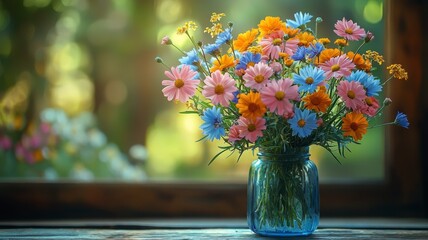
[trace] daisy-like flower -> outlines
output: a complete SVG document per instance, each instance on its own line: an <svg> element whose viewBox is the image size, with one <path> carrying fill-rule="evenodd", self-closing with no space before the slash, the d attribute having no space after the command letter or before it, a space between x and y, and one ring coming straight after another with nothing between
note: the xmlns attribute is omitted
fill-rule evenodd
<svg viewBox="0 0 428 240"><path fill-rule="evenodd" d="M273 74L273 70L266 64L262 62L260 62L249 68L245 71L243 78L245 81L245 86L258 90L259 90L264 87L267 83L269 79Z"/></svg>
<svg viewBox="0 0 428 240"><path fill-rule="evenodd" d="M219 46L216 44L209 44L204 47L204 50L205 54L209 54L215 56L221 55L220 54Z"/></svg>
<svg viewBox="0 0 428 240"><path fill-rule="evenodd" d="M299 41L298 45L308 47L315 39L315 37L311 34L307 32L303 32L298 34L297 37Z"/></svg>
<svg viewBox="0 0 428 240"><path fill-rule="evenodd" d="M366 34L364 29L359 26L351 20L347 21L344 17L341 21L339 19L335 25L335 29L334 32L339 36L351 41L359 40L365 38Z"/></svg>
<svg viewBox="0 0 428 240"><path fill-rule="evenodd" d="M298 61L305 61L306 59L307 49L305 47L301 46L299 47L298 47L295 53L291 57L293 60Z"/></svg>
<svg viewBox="0 0 428 240"><path fill-rule="evenodd" d="M262 47L263 55L266 56L271 59L279 59L280 52L284 52L285 48L284 32L280 31L271 34L264 38L260 41L260 46Z"/></svg>
<svg viewBox="0 0 428 240"><path fill-rule="evenodd" d="M197 65L199 64L199 59L197 51L194 49L186 53L186 56L180 58L179 61L181 64L190 66L192 70L197 71L198 69Z"/></svg>
<svg viewBox="0 0 428 240"><path fill-rule="evenodd" d="M312 16L308 13L306 13L298 12L294 14L294 16L295 20L287 19L286 22L287 26L294 27L292 28L297 28L311 21Z"/></svg>
<svg viewBox="0 0 428 240"><path fill-rule="evenodd" d="M230 76L227 72L223 75L219 70L217 70L209 76L208 75L204 81L205 85L204 85L202 93L205 97L211 100L214 105L219 104L225 107L229 107L230 103L234 98L234 92L238 90L235 85L235 81Z"/></svg>
<svg viewBox="0 0 428 240"><path fill-rule="evenodd" d="M292 80L288 78L282 79L277 81L273 81L267 84L267 86L261 90L261 96L263 103L265 103L268 109L272 112L274 112L281 116L285 114L289 113L293 111L293 105L289 100L299 100L298 87L294 85Z"/></svg>
<svg viewBox="0 0 428 240"><path fill-rule="evenodd" d="M244 69L244 70L248 68L253 66L261 61L261 54L248 52L245 52L241 57L236 67L236 70Z"/></svg>
<svg viewBox="0 0 428 240"><path fill-rule="evenodd" d="M376 115L377 111L379 108L379 104L378 100L374 97L366 97L364 101L365 104L359 109L362 113L367 115L371 117L373 117Z"/></svg>
<svg viewBox="0 0 428 240"><path fill-rule="evenodd" d="M315 45L313 44L312 43L307 51L308 56L309 54L309 58L312 58L319 55L324 49L324 45L318 42Z"/></svg>
<svg viewBox="0 0 428 240"><path fill-rule="evenodd" d="M201 117L204 122L200 127L200 128L203 132L208 138L210 140L219 139L223 136L225 135L225 130L222 125L222 115L220 111L220 108L216 108L215 106L212 108L206 109Z"/></svg>
<svg viewBox="0 0 428 240"><path fill-rule="evenodd" d="M404 128L408 128L409 126L410 125L408 120L406 114L399 112L397 112L396 119L395 117L394 124L396 124Z"/></svg>
<svg viewBox="0 0 428 240"><path fill-rule="evenodd" d="M218 46L225 44L230 44L233 38L230 28L227 29L219 34L215 42Z"/></svg>
<svg viewBox="0 0 428 240"><path fill-rule="evenodd" d="M234 125L230 127L228 137L228 142L233 143L236 141L241 140L239 127L238 125Z"/></svg>
<svg viewBox="0 0 428 240"><path fill-rule="evenodd" d="M378 96L382 89L382 86L379 80L375 78L371 75L366 73L366 72L359 70L358 71L352 72L350 76L349 76L345 78L349 81L355 81L360 82L363 86L366 92L366 95L370 97L373 96Z"/></svg>
<svg viewBox="0 0 428 240"><path fill-rule="evenodd" d="M346 116L342 118L342 127L343 135L346 136L350 136L356 141L361 140L363 135L367 132L368 122L367 120L362 113L356 112L351 112L344 115Z"/></svg>
<svg viewBox="0 0 428 240"><path fill-rule="evenodd" d="M288 121L292 130L292 135L294 136L296 135L302 138L309 136L312 132L314 130L317 128L317 121L316 114L306 109L302 111L301 109L295 107L294 116L290 119Z"/></svg>
<svg viewBox="0 0 428 240"><path fill-rule="evenodd" d="M170 101L173 99L180 101L184 103L192 96L194 95L197 87L200 81L199 79L194 79L198 73L194 71L187 65L183 65L181 69L173 67L172 66L171 71L165 71L165 75L171 80L163 80L162 83L163 86L166 86L162 91L167 100Z"/></svg>
<svg viewBox="0 0 428 240"><path fill-rule="evenodd" d="M321 112L325 113L330 105L331 104L331 100L329 96L325 91L320 90L306 96L302 99L305 103L304 107L309 110L313 110L316 112Z"/></svg>
<svg viewBox="0 0 428 240"><path fill-rule="evenodd" d="M350 75L352 70L355 66L355 65L344 53L343 55L336 57L333 58L319 65L324 70L326 74L326 78L329 79L333 77L338 79L339 78L344 76L348 76Z"/></svg>
<svg viewBox="0 0 428 240"><path fill-rule="evenodd" d="M351 51L347 53L348 58L353 60L353 62L356 66L357 69L363 70L366 72L370 72L372 65L369 59L364 59L362 55L357 53L356 55L355 53Z"/></svg>
<svg viewBox="0 0 428 240"><path fill-rule="evenodd" d="M211 72L218 70L222 71L228 68L235 66L235 62L233 57L226 54L224 54L218 59L217 59L213 62L213 66L210 69Z"/></svg>
<svg viewBox="0 0 428 240"><path fill-rule="evenodd" d="M316 67L308 65L309 66L303 67L305 68L300 69L299 74L294 74L293 77L294 81L299 85L299 90L300 92L304 92L306 91L311 93L315 91L318 85L319 86L323 81L325 72L322 70Z"/></svg>
<svg viewBox="0 0 428 240"><path fill-rule="evenodd" d="M251 92L247 94L241 94L239 95L238 104L237 102L236 106L238 109L240 114L245 118L253 120L259 117L262 117L266 112L266 107L264 103L262 102L261 98L260 93L256 92Z"/></svg>
<svg viewBox="0 0 428 240"><path fill-rule="evenodd" d="M258 31L257 29L252 29L242 33L238 34L238 35L237 39L233 41L233 46L236 51L238 51L242 52L246 51L251 44L257 39Z"/></svg>
<svg viewBox="0 0 428 240"><path fill-rule="evenodd" d="M286 32L286 27L284 22L278 17L267 16L263 21L262 19L258 25L258 28L260 32L261 37L266 36L264 35L269 35L275 32L282 31L282 32Z"/></svg>
<svg viewBox="0 0 428 240"><path fill-rule="evenodd" d="M327 48L329 49L324 49L320 54L318 58L316 58L316 63L319 64L323 63L331 59L332 58L340 56L340 50L336 48Z"/></svg>
<svg viewBox="0 0 428 240"><path fill-rule="evenodd" d="M237 122L238 122L238 127L240 134L239 136L248 140L249 141L254 143L257 139L258 137L262 137L263 136L263 132L262 131L266 129L266 124L265 126L266 120L263 118L259 117L255 119L249 119L242 117L240 117Z"/></svg>
<svg viewBox="0 0 428 240"><path fill-rule="evenodd" d="M346 107L351 109L356 110L362 107L364 103L363 101L364 101L366 97L366 93L361 83L354 81L348 82L350 81L342 81L338 84L337 88L337 92L338 94L344 102Z"/></svg>

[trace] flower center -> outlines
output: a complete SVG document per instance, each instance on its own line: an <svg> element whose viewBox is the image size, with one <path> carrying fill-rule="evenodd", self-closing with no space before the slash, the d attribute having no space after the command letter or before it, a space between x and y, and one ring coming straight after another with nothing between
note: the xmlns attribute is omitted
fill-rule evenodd
<svg viewBox="0 0 428 240"><path fill-rule="evenodd" d="M358 129L358 124L354 122L353 121L350 125L350 127L353 131L357 131Z"/></svg>
<svg viewBox="0 0 428 240"><path fill-rule="evenodd" d="M331 66L331 71L334 72L340 70L340 66L337 64L335 64Z"/></svg>
<svg viewBox="0 0 428 240"><path fill-rule="evenodd" d="M311 84L315 81L314 80L312 77L308 77L308 79L307 77L305 81L306 83L307 84Z"/></svg>
<svg viewBox="0 0 428 240"><path fill-rule="evenodd" d="M219 95L224 93L224 87L221 85L216 85L214 90L215 94Z"/></svg>
<svg viewBox="0 0 428 240"><path fill-rule="evenodd" d="M281 38L277 38L273 40L273 45L278 46L282 44L282 39Z"/></svg>
<svg viewBox="0 0 428 240"><path fill-rule="evenodd" d="M372 106L373 104L373 100L372 102L371 98L365 98L365 101L368 106Z"/></svg>
<svg viewBox="0 0 428 240"><path fill-rule="evenodd" d="M346 30L345 28L345 33L348 34L353 34L353 30L351 28L347 28Z"/></svg>
<svg viewBox="0 0 428 240"><path fill-rule="evenodd" d="M256 81L254 82L261 83L264 81L264 76L262 75L257 75L257 77L256 75L254 79Z"/></svg>
<svg viewBox="0 0 428 240"><path fill-rule="evenodd" d="M277 91L275 94L275 98L279 101L283 100L285 96L285 93L282 91Z"/></svg>
<svg viewBox="0 0 428 240"><path fill-rule="evenodd" d="M306 123L304 119L300 119L297 123L299 127L303 128L304 127Z"/></svg>
<svg viewBox="0 0 428 240"><path fill-rule="evenodd" d="M251 132L252 132L256 130L256 128L255 124L249 124L247 128L248 131Z"/></svg>
<svg viewBox="0 0 428 240"><path fill-rule="evenodd" d="M174 84L176 88L180 88L184 86L184 81L181 79L176 79L174 83Z"/></svg>
<svg viewBox="0 0 428 240"><path fill-rule="evenodd" d="M311 99L311 103L314 105L319 105L321 103L321 99L318 97L312 97Z"/></svg>
<svg viewBox="0 0 428 240"><path fill-rule="evenodd" d="M354 99L355 97L355 92L351 90L350 89L347 93L347 95L350 99Z"/></svg>
<svg viewBox="0 0 428 240"><path fill-rule="evenodd" d="M248 62L247 64L247 68L254 66L256 64L253 62Z"/></svg>
<svg viewBox="0 0 428 240"><path fill-rule="evenodd" d="M254 103L250 103L248 106L248 111L253 112L255 112L259 110L259 106L258 105Z"/></svg>

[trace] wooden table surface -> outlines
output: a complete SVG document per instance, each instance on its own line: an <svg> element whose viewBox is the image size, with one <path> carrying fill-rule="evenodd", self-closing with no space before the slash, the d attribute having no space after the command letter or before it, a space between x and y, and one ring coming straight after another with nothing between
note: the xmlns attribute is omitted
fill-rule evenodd
<svg viewBox="0 0 428 240"><path fill-rule="evenodd" d="M262 239L263 237L256 235L249 230L244 219L227 219L223 220L207 219L194 219L146 220L114 220L108 221L104 220L64 221L38 221L0 222L0 239ZM307 237L299 237L299 239L428 239L428 219L322 219L319 227L314 234Z"/></svg>

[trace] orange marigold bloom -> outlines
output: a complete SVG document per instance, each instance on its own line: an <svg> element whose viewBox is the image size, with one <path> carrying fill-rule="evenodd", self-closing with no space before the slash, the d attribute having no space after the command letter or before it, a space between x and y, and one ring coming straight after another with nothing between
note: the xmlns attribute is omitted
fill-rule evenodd
<svg viewBox="0 0 428 240"><path fill-rule="evenodd" d="M268 35L274 32L280 31L281 29L284 33L287 31L285 23L278 17L267 16L263 21L262 19L258 25L259 30L261 34L261 37Z"/></svg>
<svg viewBox="0 0 428 240"><path fill-rule="evenodd" d="M343 136L350 136L356 141L361 140L363 135L367 132L368 122L367 120L362 113L355 112L351 112L347 114L342 119L343 124L342 125Z"/></svg>
<svg viewBox="0 0 428 240"><path fill-rule="evenodd" d="M288 35L289 38L291 38L295 37L300 30L301 29L287 28L286 28L284 32L287 36Z"/></svg>
<svg viewBox="0 0 428 240"><path fill-rule="evenodd" d="M299 40L298 46L299 44L299 46L303 46L308 47L312 42L313 44L313 42L315 38L312 34L305 32L298 34L297 37Z"/></svg>
<svg viewBox="0 0 428 240"><path fill-rule="evenodd" d="M324 45L329 44L330 43L330 39L326 38L319 38L318 41L319 42Z"/></svg>
<svg viewBox="0 0 428 240"><path fill-rule="evenodd" d="M336 39L334 43L336 45L341 46L339 47L344 47L349 45L347 40L345 39L338 38L340 39Z"/></svg>
<svg viewBox="0 0 428 240"><path fill-rule="evenodd" d="M233 57L226 54L224 55L222 55L220 59L215 60L213 63L213 67L211 67L210 71L213 72L214 72L217 70L223 71L225 69L230 67L234 67L236 63Z"/></svg>
<svg viewBox="0 0 428 240"><path fill-rule="evenodd" d="M321 112L325 113L327 110L328 106L330 106L331 102L331 100L328 94L324 91L320 90L306 96L302 99L305 103L304 107L310 110L314 110L316 112Z"/></svg>
<svg viewBox="0 0 428 240"><path fill-rule="evenodd" d="M331 49L326 49L320 52L319 58L316 58L316 64L324 63L325 62L329 60L334 57L340 56L340 50L335 48L333 49L329 48Z"/></svg>
<svg viewBox="0 0 428 240"><path fill-rule="evenodd" d="M238 102L235 106L239 109L239 113L244 117L251 120L255 120L258 117L262 117L266 112L266 107L264 103L262 102L260 93L256 92L251 92L247 94L240 94L239 97Z"/></svg>
<svg viewBox="0 0 428 240"><path fill-rule="evenodd" d="M250 30L249 30L244 33L240 33L237 38L237 39L233 41L233 43L234 49L240 52L242 52L246 51L249 46L256 40L258 34L258 30L256 29L252 29Z"/></svg>
<svg viewBox="0 0 428 240"><path fill-rule="evenodd" d="M348 58L352 60L353 60L353 62L356 66L357 69L363 70L367 72L370 72L372 66L371 62L367 59L366 61L361 54L353 54L355 53L351 51L347 53Z"/></svg>

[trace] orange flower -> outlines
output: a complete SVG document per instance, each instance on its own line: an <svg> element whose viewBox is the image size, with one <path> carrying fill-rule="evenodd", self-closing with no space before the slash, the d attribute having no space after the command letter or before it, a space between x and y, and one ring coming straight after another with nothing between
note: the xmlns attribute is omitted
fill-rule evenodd
<svg viewBox="0 0 428 240"><path fill-rule="evenodd" d="M261 117L265 114L266 110L266 107L261 100L261 98L260 93L256 92L251 92L247 94L241 94L240 93L238 102L235 106L239 109L239 113L244 117L251 120L255 120L257 117Z"/></svg>
<svg viewBox="0 0 428 240"><path fill-rule="evenodd" d="M349 45L347 40L345 39L338 38L340 39L336 39L334 43L334 44L339 46L340 47L344 47Z"/></svg>
<svg viewBox="0 0 428 240"><path fill-rule="evenodd" d="M326 49L322 51L321 52L319 58L316 58L316 64L324 63L325 62L329 60L334 57L340 56L340 50L335 48L333 49L329 48L331 49Z"/></svg>
<svg viewBox="0 0 428 240"><path fill-rule="evenodd" d="M362 113L352 112L351 112L347 114L342 119L343 122L342 127L343 135L346 136L350 136L356 141L361 140L363 135L367 132L368 123L366 119Z"/></svg>
<svg viewBox="0 0 428 240"><path fill-rule="evenodd" d="M242 52L246 51L249 46L256 40L258 34L258 30L256 29L251 29L244 33L240 33L237 38L237 39L233 41L233 43L234 49L240 52Z"/></svg>
<svg viewBox="0 0 428 240"><path fill-rule="evenodd" d="M367 72L369 72L371 69L372 65L370 61L368 60L364 60L363 56L357 53L358 54L355 54L351 51L347 53L348 58L352 60L353 60L354 64L355 64L357 69L363 70Z"/></svg>
<svg viewBox="0 0 428 240"><path fill-rule="evenodd" d="M313 35L306 32L302 33L301 33L297 35L298 40L299 38L299 42L298 44L299 46L303 46L307 47L312 43L315 38Z"/></svg>
<svg viewBox="0 0 428 240"><path fill-rule="evenodd" d="M319 38L318 41L319 42L324 45L331 43L329 42L331 41L327 38Z"/></svg>
<svg viewBox="0 0 428 240"><path fill-rule="evenodd" d="M215 72L217 70L223 71L224 69L235 66L235 62L233 57L226 54L224 55L222 55L221 58L214 61L213 66L210 70L211 72Z"/></svg>
<svg viewBox="0 0 428 240"><path fill-rule="evenodd" d="M284 32L287 36L288 35L289 38L291 38L295 37L300 30L301 29L286 28Z"/></svg>
<svg viewBox="0 0 428 240"><path fill-rule="evenodd" d="M258 25L258 27L262 37L281 30L285 33L287 29L285 23L281 21L282 20L278 17L267 16L263 21L262 19Z"/></svg>
<svg viewBox="0 0 428 240"><path fill-rule="evenodd" d="M304 107L310 110L314 110L316 112L321 112L325 113L328 107L331 104L331 100L329 96L325 91L321 90L306 96L302 99L305 103Z"/></svg>

